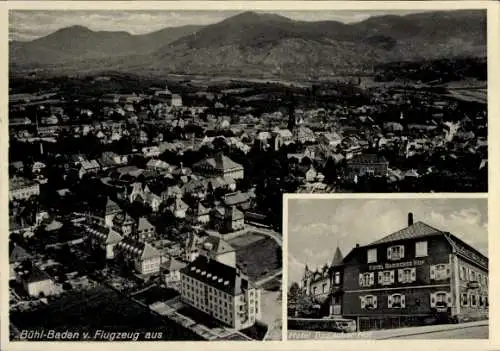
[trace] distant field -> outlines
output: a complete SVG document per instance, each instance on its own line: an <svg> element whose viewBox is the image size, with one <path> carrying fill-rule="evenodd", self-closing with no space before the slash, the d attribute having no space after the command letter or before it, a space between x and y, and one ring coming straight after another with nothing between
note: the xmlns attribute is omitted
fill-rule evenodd
<svg viewBox="0 0 500 351"><path fill-rule="evenodd" d="M486 104L487 102L487 89L475 89L471 90L463 89L455 89L453 90L449 90L449 96L457 99L460 100L468 102L476 102Z"/></svg>

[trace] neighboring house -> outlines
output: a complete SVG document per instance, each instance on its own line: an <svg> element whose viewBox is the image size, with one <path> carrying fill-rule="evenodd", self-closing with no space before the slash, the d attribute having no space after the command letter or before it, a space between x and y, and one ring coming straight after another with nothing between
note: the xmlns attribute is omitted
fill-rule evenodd
<svg viewBox="0 0 500 351"><path fill-rule="evenodd" d="M239 209L243 211L249 210L251 203L250 195L248 193L244 192L243 193L238 191L238 192L229 193L224 195L223 200L223 201L226 206L235 206Z"/></svg>
<svg viewBox="0 0 500 351"><path fill-rule="evenodd" d="M144 217L140 217L138 221L136 232L134 233L134 237L139 241L147 241L153 239L155 236L155 227Z"/></svg>
<svg viewBox="0 0 500 351"><path fill-rule="evenodd" d="M171 258L167 264L168 268L164 271L165 283L167 287L180 291L181 289L181 270L189 263L173 258Z"/></svg>
<svg viewBox="0 0 500 351"><path fill-rule="evenodd" d="M22 262L23 262L32 258L25 249L18 245L14 243L10 242L9 245L9 265L10 271L9 280L16 280L16 269L20 266Z"/></svg>
<svg viewBox="0 0 500 351"><path fill-rule="evenodd" d="M82 161L78 170L78 175L80 179L84 177L86 175L93 174L97 174L101 168L97 160L91 160L89 161Z"/></svg>
<svg viewBox="0 0 500 351"><path fill-rule="evenodd" d="M32 168L32 172L35 173L40 173L44 168L45 170L46 166L44 163L37 161L33 163Z"/></svg>
<svg viewBox="0 0 500 351"><path fill-rule="evenodd" d="M222 233L231 232L241 230L245 227L244 220L244 214L234 206L216 206L212 211L211 215L212 227Z"/></svg>
<svg viewBox="0 0 500 351"><path fill-rule="evenodd" d="M112 229L108 228L98 225L90 225L85 227L88 238L89 236L91 247L98 249L104 253L106 259L110 260L115 258L115 253L114 249L117 243L119 243L123 238L119 233Z"/></svg>
<svg viewBox="0 0 500 351"><path fill-rule="evenodd" d="M179 198L174 198L169 208L169 209L175 217L180 218L184 218L186 217L186 213L189 207L183 200Z"/></svg>
<svg viewBox="0 0 500 351"><path fill-rule="evenodd" d="M148 243L142 242L129 238L125 238L116 245L115 250L125 262L127 264L133 267L136 272L143 275L156 274L160 273L160 268L162 257L160 252Z"/></svg>
<svg viewBox="0 0 500 351"><path fill-rule="evenodd" d="M200 224L206 224L210 222L210 209L206 208L201 202L198 202L198 204L193 206L194 207L189 207L189 208L186 213L186 219L191 223L195 225Z"/></svg>
<svg viewBox="0 0 500 351"><path fill-rule="evenodd" d="M54 282L50 276L45 272L36 266L29 262L25 262L25 263L19 266L15 269L16 275L16 281L23 286L24 289L29 296L37 298L50 296L55 294L57 290Z"/></svg>
<svg viewBox="0 0 500 351"><path fill-rule="evenodd" d="M40 192L40 186L39 184L25 178L15 176L9 179L9 201L16 200L28 199L32 196L39 196Z"/></svg>
<svg viewBox="0 0 500 351"><path fill-rule="evenodd" d="M373 154L365 154L356 156L351 159L347 161L347 174L350 179L354 179L359 176L367 176L386 177L388 173L388 168L389 162L383 157L378 156Z"/></svg>
<svg viewBox="0 0 500 351"><path fill-rule="evenodd" d="M219 176L224 177L230 177L235 180L244 178L244 170L243 166L233 161L229 158L221 153L219 153L215 155L215 157L206 159L194 164L193 167L193 171L196 173L206 177L215 177Z"/></svg>

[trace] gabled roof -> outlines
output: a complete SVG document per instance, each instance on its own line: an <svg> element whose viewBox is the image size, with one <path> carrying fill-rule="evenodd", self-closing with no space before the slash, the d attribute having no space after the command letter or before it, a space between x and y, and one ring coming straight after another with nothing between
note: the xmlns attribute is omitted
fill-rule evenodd
<svg viewBox="0 0 500 351"><path fill-rule="evenodd" d="M339 248L340 247L337 247L332 261L331 263L331 267L334 267L339 266L343 264L343 256Z"/></svg>
<svg viewBox="0 0 500 351"><path fill-rule="evenodd" d="M25 260L31 257L25 249L18 245L14 244L13 245L9 245L9 263L20 262Z"/></svg>
<svg viewBox="0 0 500 351"><path fill-rule="evenodd" d="M204 249L210 252L214 253L218 255L221 254L235 251L235 250L231 245L231 244L224 240L219 237L210 235L199 245Z"/></svg>
<svg viewBox="0 0 500 351"><path fill-rule="evenodd" d="M152 246L150 244L138 241L131 238L125 238L115 246L119 249L125 251L134 256L143 260L162 256L160 252Z"/></svg>
<svg viewBox="0 0 500 351"><path fill-rule="evenodd" d="M118 204L108 197L106 202L105 209L105 215L118 213L122 211Z"/></svg>
<svg viewBox="0 0 500 351"><path fill-rule="evenodd" d="M391 234L370 244L371 245L375 245L383 243L387 243L395 241L410 239L421 238L445 233L420 221L419 221L409 226Z"/></svg>
<svg viewBox="0 0 500 351"><path fill-rule="evenodd" d="M144 217L140 217L138 223L138 230L140 231L145 230L149 230L153 229L154 231L154 226Z"/></svg>
<svg viewBox="0 0 500 351"><path fill-rule="evenodd" d="M216 155L215 157L206 159L198 162L193 165L193 168L198 167L204 168L206 167L224 171L228 170L239 169L244 168L239 164L233 161L228 157L224 155Z"/></svg>

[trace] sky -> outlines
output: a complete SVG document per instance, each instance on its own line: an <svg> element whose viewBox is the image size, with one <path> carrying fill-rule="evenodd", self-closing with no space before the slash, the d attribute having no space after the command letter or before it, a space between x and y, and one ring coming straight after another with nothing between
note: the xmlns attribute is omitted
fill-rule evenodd
<svg viewBox="0 0 500 351"><path fill-rule="evenodd" d="M482 253L487 256L488 248L487 221L487 199L360 199L289 199L288 207L288 286L293 282L300 282L306 262L310 269L320 268L326 263L331 263L337 245L345 257L356 244L365 245L386 236L407 226L408 213L413 212L414 222L421 221L438 229L449 232L469 244Z"/></svg>
<svg viewBox="0 0 500 351"><path fill-rule="evenodd" d="M94 10L90 11L76 10L36 10L12 10L9 14L9 24L10 40L32 40L49 34L65 27L76 25L81 25L97 31L126 31L132 34L143 34L169 27L174 27L186 25L205 25L217 23L242 11L132 11ZM403 15L419 11L379 11L369 10L361 11L340 10L336 11L268 11L296 20L313 21L334 20L346 23L358 22L375 15L394 14Z"/></svg>

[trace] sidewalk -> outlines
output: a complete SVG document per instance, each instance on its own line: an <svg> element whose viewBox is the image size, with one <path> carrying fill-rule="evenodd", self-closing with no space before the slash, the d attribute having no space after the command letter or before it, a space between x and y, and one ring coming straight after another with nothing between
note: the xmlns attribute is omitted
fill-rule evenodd
<svg viewBox="0 0 500 351"><path fill-rule="evenodd" d="M452 330L458 330L482 326L488 326L488 320L480 321L456 324L449 324L401 328L397 329L379 330L351 333L340 333L320 331L294 330L288 330L288 340L302 340L306 339L317 340L321 339L325 340L332 339L348 340L346 339L374 340L395 339L393 338L404 337L415 335L420 335Z"/></svg>

